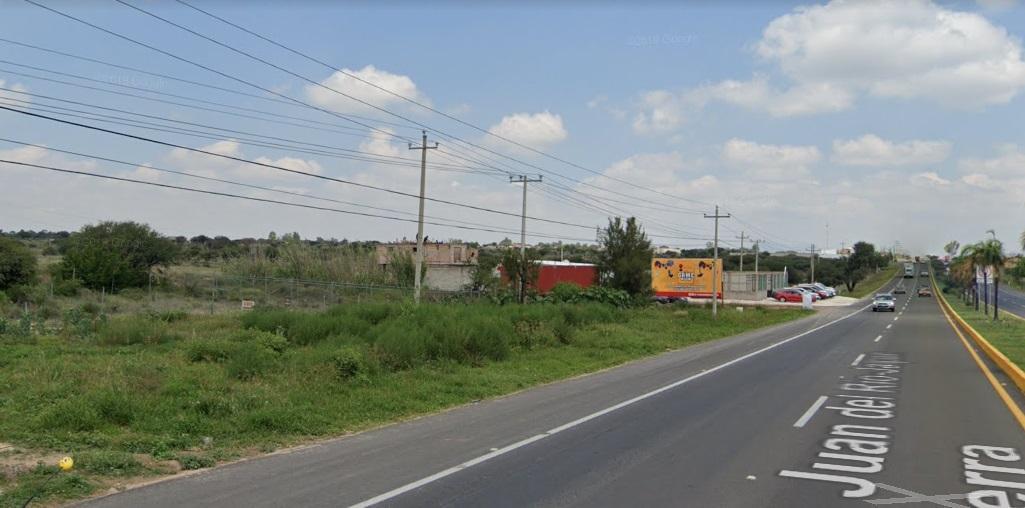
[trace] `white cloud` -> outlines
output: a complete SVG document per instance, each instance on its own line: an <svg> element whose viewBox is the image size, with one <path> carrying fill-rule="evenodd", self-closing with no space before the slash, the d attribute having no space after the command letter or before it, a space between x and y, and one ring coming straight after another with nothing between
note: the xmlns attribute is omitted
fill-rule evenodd
<svg viewBox="0 0 1025 508"><path fill-rule="evenodd" d="M867 134L859 138L847 140L833 140L831 161L842 164L860 166L893 166L937 163L946 160L951 150L951 143L943 141L914 140L898 143L881 138L873 134Z"/></svg>
<svg viewBox="0 0 1025 508"><path fill-rule="evenodd" d="M912 184L919 186L931 187L942 186L947 186L951 184L950 180L941 177L935 172L922 172L912 176L910 179Z"/></svg>
<svg viewBox="0 0 1025 508"><path fill-rule="evenodd" d="M772 76L782 78L776 86L767 74L757 73L747 80L729 79L678 91L661 89L643 92L635 103L632 129L639 134L671 133L686 119L710 103L724 103L777 117L786 117L841 112L852 108L860 96L894 99L925 99L952 109L975 109L1009 102L1025 85L1025 64L1020 41L978 13L954 11L925 0L896 2L880 0L834 0L826 5L801 7L768 23L754 51L765 62L774 65Z"/></svg>
<svg viewBox="0 0 1025 508"><path fill-rule="evenodd" d="M634 117L632 126L634 131L639 134L668 132L673 130L683 122L683 113L685 102L682 98L670 92L663 90L656 90L643 93L638 102L638 111Z"/></svg>
<svg viewBox="0 0 1025 508"><path fill-rule="evenodd" d="M18 101L31 102L31 96L15 92L27 92L28 90L26 87L19 83L9 83L2 79L0 79L0 87L6 88L15 91L13 92L6 90L0 90L0 98L11 99L17 99Z"/></svg>
<svg viewBox="0 0 1025 508"><path fill-rule="evenodd" d="M994 189L998 184L991 178L988 175L979 173L972 173L961 177L961 181L968 185L984 189Z"/></svg>
<svg viewBox="0 0 1025 508"><path fill-rule="evenodd" d="M393 138L394 130L389 128L380 128L370 133L369 137L360 142L358 149L361 151L381 156L398 157L402 155L402 149L391 142Z"/></svg>
<svg viewBox="0 0 1025 508"><path fill-rule="evenodd" d="M735 138L726 142L722 149L722 159L732 165L745 170L746 174L751 177L765 180L788 179L808 174L809 166L821 160L821 155L817 147L811 146L798 146L761 144Z"/></svg>
<svg viewBox="0 0 1025 508"><path fill-rule="evenodd" d="M368 65L359 70L342 69L320 82L324 86L306 85L305 90L307 98L316 105L340 112L366 112L373 111L370 107L333 91L332 89L373 105L385 108L406 101L375 86L380 87L399 95L430 105L430 99L424 95L410 77L379 69L372 65Z"/></svg>
<svg viewBox="0 0 1025 508"><path fill-rule="evenodd" d="M992 177L1025 178L1025 153L1015 144L1006 144L997 147L997 156L986 159L967 158L958 161L958 169L963 173L976 173L988 175Z"/></svg>
<svg viewBox="0 0 1025 508"><path fill-rule="evenodd" d="M799 8L770 22L756 48L758 55L777 64L781 72L800 85L821 84L861 91L877 97L924 98L952 108L975 108L990 104L1007 103L1025 84L1025 63L1021 59L1021 42L977 13L953 11L924 0L893 2L881 0L859 1L835 0L826 5Z"/></svg>
<svg viewBox="0 0 1025 508"><path fill-rule="evenodd" d="M524 113L517 113L503 117L499 123L492 126L487 130L492 134L503 137L533 148L540 149L557 143L566 139L568 134L563 124L561 116L546 111L534 114ZM490 145L504 145L502 141L491 138L487 138Z"/></svg>

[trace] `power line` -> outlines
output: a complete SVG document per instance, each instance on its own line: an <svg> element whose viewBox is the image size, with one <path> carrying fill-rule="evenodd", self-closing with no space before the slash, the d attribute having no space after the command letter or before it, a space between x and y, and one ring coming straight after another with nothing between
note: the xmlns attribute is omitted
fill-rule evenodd
<svg viewBox="0 0 1025 508"><path fill-rule="evenodd" d="M6 138L0 137L0 141L71 155L88 158L130 167L151 169L155 171L226 184L303 198L347 205L405 215L417 215L412 213L388 208L318 196L317 195L291 191L202 175L185 171L181 171L135 162L126 161L88 153L42 145ZM442 217L425 215L426 218L482 227L495 227L491 225ZM510 234L516 231L509 230Z"/></svg>
<svg viewBox="0 0 1025 508"><path fill-rule="evenodd" d="M523 144L461 119L369 81L340 69L338 67L319 60L299 51L274 41L269 38L206 11L193 6L183 0L175 0L184 5L299 56L321 65L329 69L333 72L339 72L349 77L413 104L488 135L545 157L617 182L674 199L681 199L698 204L709 205L705 202L668 194L657 190L638 185L627 180L620 179L566 160ZM243 54L301 78L306 79L266 61L242 51L176 23L172 22L122 0L114 0L120 3L147 14L195 35L233 51ZM413 121L394 113L372 106L408 121Z"/></svg>
<svg viewBox="0 0 1025 508"><path fill-rule="evenodd" d="M453 139L460 142L547 173L569 179L557 173L492 150L431 127L400 114L396 113L292 71L260 57L225 43L137 6L122 0L114 0L125 6L226 49L266 65L316 86L330 91L374 109ZM630 181L608 176L603 173L563 160L495 134L471 124L467 124L477 129L526 149L606 178L644 190L660 194L675 200L680 199L701 204L708 204L695 200L672 195L638 185ZM150 48L168 56L193 64L226 77L260 88L259 86L172 54L155 47L102 28L56 10L48 8L50 10L99 29L105 32ZM284 96L294 101L325 112L332 113L299 100ZM378 85L372 85L389 93L398 95ZM25 0L37 5L33 0ZM578 183L588 185L578 179ZM360 78L355 79L368 83Z"/></svg>
<svg viewBox="0 0 1025 508"><path fill-rule="evenodd" d="M155 144L194 152L244 163L335 182L408 197L420 197L414 194L367 184L292 169L284 167L204 150L118 131L43 115L0 105L0 109L38 118L106 133ZM508 212L435 198L424 198L430 201L508 216L519 217L518 213ZM532 220L593 230L592 226L536 217L527 217Z"/></svg>
<svg viewBox="0 0 1025 508"><path fill-rule="evenodd" d="M210 190L159 183L96 173L4 159L0 159L0 163L4 163L52 171L61 173L92 177L164 188L252 201L345 214L402 222L416 223L416 219L410 219L320 206L282 201ZM427 224L464 230L469 230L508 234L508 231L431 222L424 222ZM552 236L552 238L586 242L591 242L591 239L572 238Z"/></svg>
<svg viewBox="0 0 1025 508"><path fill-rule="evenodd" d="M379 163L412 166L416 165L416 160L405 157L381 154L314 143L273 136L199 123L172 119L160 116L135 112L117 108L102 106L35 93L27 92L0 86L0 90L18 94L86 107L158 120L164 122L189 125L235 134L241 134L290 143L294 145L261 145L276 148L287 148L295 151L314 154L339 157L348 159ZM121 120L125 118L67 108L61 108L50 105L45 106L81 113L91 114ZM477 171L494 171L479 168L452 165L444 163L435 163L440 166ZM365 157L357 157L337 154L320 150L320 148L361 155ZM314 146L315 150L294 147L295 144ZM394 159L402 163L396 164L387 159ZM191 132L202 132L188 129L182 129ZM148 122L133 120L146 125ZM153 125L164 126L157 124L149 124Z"/></svg>

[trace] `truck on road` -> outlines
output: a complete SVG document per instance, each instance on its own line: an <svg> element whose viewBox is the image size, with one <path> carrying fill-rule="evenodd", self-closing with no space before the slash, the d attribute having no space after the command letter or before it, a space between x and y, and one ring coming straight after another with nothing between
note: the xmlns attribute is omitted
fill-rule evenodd
<svg viewBox="0 0 1025 508"><path fill-rule="evenodd" d="M904 273L903 278L915 278L915 267L914 263L908 262L904 262Z"/></svg>

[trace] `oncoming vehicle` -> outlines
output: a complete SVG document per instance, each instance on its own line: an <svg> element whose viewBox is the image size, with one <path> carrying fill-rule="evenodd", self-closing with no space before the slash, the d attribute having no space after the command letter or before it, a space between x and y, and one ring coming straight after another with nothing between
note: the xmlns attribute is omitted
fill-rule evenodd
<svg viewBox="0 0 1025 508"><path fill-rule="evenodd" d="M893 295L888 293L876 294L873 300L872 307L872 312L885 311L895 312L896 307L896 303Z"/></svg>

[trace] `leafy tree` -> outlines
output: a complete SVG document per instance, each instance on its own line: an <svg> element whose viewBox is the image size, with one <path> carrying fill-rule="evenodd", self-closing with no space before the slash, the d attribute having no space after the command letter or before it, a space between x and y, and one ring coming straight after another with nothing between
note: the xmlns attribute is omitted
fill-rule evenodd
<svg viewBox="0 0 1025 508"><path fill-rule="evenodd" d="M0 291L6 290L14 286L30 283L35 279L37 259L26 245L12 238L0 237Z"/></svg>
<svg viewBox="0 0 1025 508"><path fill-rule="evenodd" d="M1002 272L1005 259L1002 242L996 239L994 233L993 238L976 243L966 247L962 254L968 257L974 266L982 268L984 288L988 284L986 267L991 267L994 286L994 320L998 319L999 313L998 297L999 293L999 279ZM988 293L985 297L985 307L984 312L988 314Z"/></svg>
<svg viewBox="0 0 1025 508"><path fill-rule="evenodd" d="M649 292L651 285L650 270L653 253L652 246L644 231L634 217L629 218L624 222L618 217L610 220L601 243L602 248L598 258L598 266L602 275L601 279L606 286L626 291L632 295L641 295Z"/></svg>
<svg viewBox="0 0 1025 508"><path fill-rule="evenodd" d="M944 250L949 256L953 257L957 255L960 248L960 244L957 240L953 240L944 245Z"/></svg>
<svg viewBox="0 0 1025 508"><path fill-rule="evenodd" d="M177 252L177 246L173 241L159 234L146 225L133 222L102 222L95 225L86 226L69 238L66 245L64 258L59 272L64 279L74 277L82 281L84 286L94 289L104 287L119 288L143 286L147 284L149 271L152 267L167 264L173 260Z"/></svg>
<svg viewBox="0 0 1025 508"><path fill-rule="evenodd" d="M527 293L536 288L537 281L540 273L540 262L537 252L533 249L525 249L525 255L521 255L520 249L506 249L503 254L501 263L510 288L518 293L518 301L521 303L525 302Z"/></svg>
<svg viewBox="0 0 1025 508"><path fill-rule="evenodd" d="M857 284L868 274L869 270L879 267L882 263L883 259L875 250L875 246L862 240L854 244L852 254L846 258L842 271L842 280L846 285L848 292L853 291Z"/></svg>

